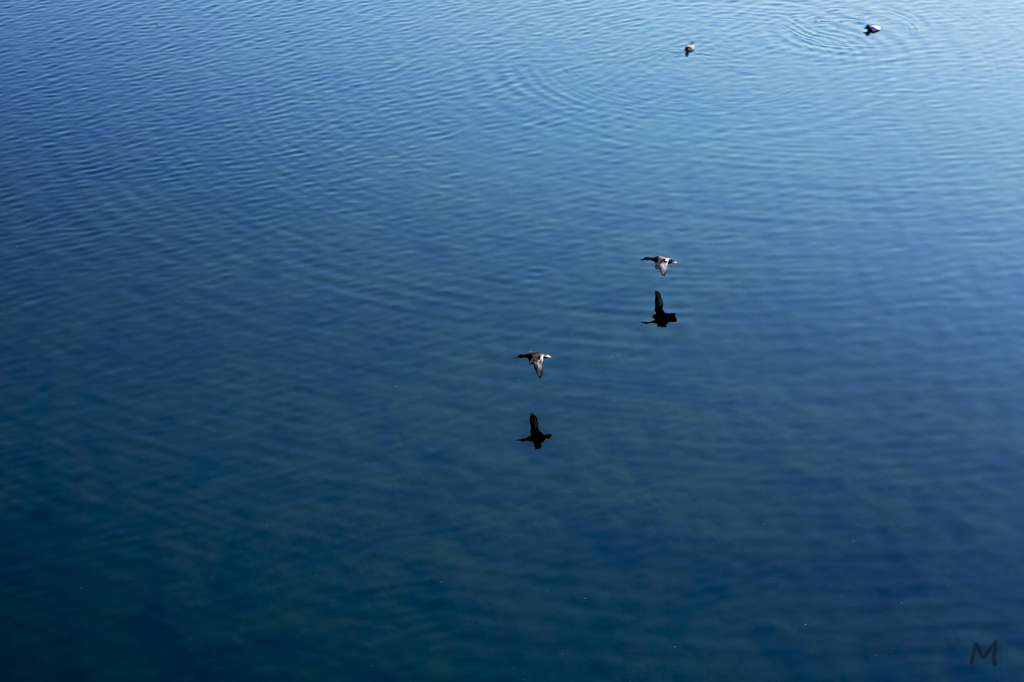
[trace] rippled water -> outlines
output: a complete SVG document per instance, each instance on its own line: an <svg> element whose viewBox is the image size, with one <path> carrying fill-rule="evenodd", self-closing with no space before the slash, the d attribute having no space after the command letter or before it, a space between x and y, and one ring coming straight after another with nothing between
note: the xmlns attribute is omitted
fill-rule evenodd
<svg viewBox="0 0 1024 682"><path fill-rule="evenodd" d="M0 655L8 679L945 680L1020 672L1024 496L1023 337L1024 21L1016 3L663 2L246 2L12 2L0 26L0 444L5 474L0 483ZM972 645L999 641L999 668L969 664ZM640 257L658 254L678 259L664 278ZM542 380L517 353L550 353ZM546 439L529 441L532 413Z"/></svg>

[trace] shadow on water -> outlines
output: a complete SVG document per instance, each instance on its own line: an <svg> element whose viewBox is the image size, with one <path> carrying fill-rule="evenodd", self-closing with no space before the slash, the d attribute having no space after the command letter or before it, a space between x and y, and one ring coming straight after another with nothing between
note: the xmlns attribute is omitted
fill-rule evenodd
<svg viewBox="0 0 1024 682"><path fill-rule="evenodd" d="M645 324L655 323L660 327L666 327L669 323L678 321L675 313L665 313L663 309L663 301L660 292L655 291L655 311L652 320L642 322Z"/></svg>
<svg viewBox="0 0 1024 682"><path fill-rule="evenodd" d="M532 412L529 419L530 423L530 434L528 437L519 439L520 442L529 441L534 444L535 449L540 449L544 441L552 437L552 434L544 434L540 431L538 418Z"/></svg>

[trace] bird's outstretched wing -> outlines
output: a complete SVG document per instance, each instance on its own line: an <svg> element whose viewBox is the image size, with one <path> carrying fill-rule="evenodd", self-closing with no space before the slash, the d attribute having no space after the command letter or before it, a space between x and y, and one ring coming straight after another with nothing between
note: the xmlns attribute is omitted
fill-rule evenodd
<svg viewBox="0 0 1024 682"><path fill-rule="evenodd" d="M529 419L531 431L531 434L536 431L539 431L539 421L536 415L531 413Z"/></svg>
<svg viewBox="0 0 1024 682"><path fill-rule="evenodd" d="M669 262L668 260L663 260L657 264L662 276L666 275Z"/></svg>
<svg viewBox="0 0 1024 682"><path fill-rule="evenodd" d="M663 314L663 300L660 292L656 291L655 296L655 314Z"/></svg>
<svg viewBox="0 0 1024 682"><path fill-rule="evenodd" d="M535 367L538 378L541 378L544 370L543 365L543 357L537 356L532 359L531 362Z"/></svg>

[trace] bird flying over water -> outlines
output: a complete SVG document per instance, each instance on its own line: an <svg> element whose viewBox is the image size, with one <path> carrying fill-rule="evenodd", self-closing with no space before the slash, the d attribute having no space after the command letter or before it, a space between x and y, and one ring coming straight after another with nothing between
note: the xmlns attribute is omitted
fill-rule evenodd
<svg viewBox="0 0 1024 682"><path fill-rule="evenodd" d="M865 26L865 33L868 34L878 32L881 30L881 26L869 24Z"/></svg>
<svg viewBox="0 0 1024 682"><path fill-rule="evenodd" d="M677 322L676 314L672 313L665 313L663 307L663 301L660 292L656 291L655 294L655 312L651 321L643 321L644 324L656 323L660 327L665 327L671 322Z"/></svg>
<svg viewBox="0 0 1024 682"><path fill-rule="evenodd" d="M540 449L543 441L552 437L552 434L544 434L540 431L538 418L533 414L531 412L529 421L530 423L530 434L528 437L519 439L520 442L529 441L534 444L535 449Z"/></svg>
<svg viewBox="0 0 1024 682"><path fill-rule="evenodd" d="M695 42L691 42L684 47L686 56L695 50Z"/></svg>
<svg viewBox="0 0 1024 682"><path fill-rule="evenodd" d="M641 258L644 260L649 260L653 261L656 268L660 270L662 276L666 276L668 265L671 263L677 263L675 260L660 255L658 256Z"/></svg>
<svg viewBox="0 0 1024 682"><path fill-rule="evenodd" d="M528 358L530 364L534 366L538 377L541 378L543 374L543 365L544 359L550 358L553 356L537 352L529 352L531 353L517 355L517 358Z"/></svg>

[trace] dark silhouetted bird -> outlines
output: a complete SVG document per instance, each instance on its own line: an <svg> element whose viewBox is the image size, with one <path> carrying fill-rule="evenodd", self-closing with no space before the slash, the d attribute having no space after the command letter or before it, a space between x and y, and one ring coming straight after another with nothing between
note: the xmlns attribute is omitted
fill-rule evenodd
<svg viewBox="0 0 1024 682"><path fill-rule="evenodd" d="M538 352L529 352L531 353L517 355L517 358L528 358L530 364L534 366L538 377L541 378L544 370L543 365L544 359L551 358L552 356Z"/></svg>
<svg viewBox="0 0 1024 682"><path fill-rule="evenodd" d="M865 34L869 34L881 31L881 26L869 24L865 26Z"/></svg>
<svg viewBox="0 0 1024 682"><path fill-rule="evenodd" d="M660 292L656 291L655 294L655 311L652 320L643 322L645 324L655 323L660 327L666 327L669 323L678 321L674 313L665 313L663 309L663 301Z"/></svg>
<svg viewBox="0 0 1024 682"><path fill-rule="evenodd" d="M691 42L685 46L685 53L687 56L692 52L695 50L695 42Z"/></svg>
<svg viewBox="0 0 1024 682"><path fill-rule="evenodd" d="M529 419L531 432L529 436L518 440L521 442L528 441L534 444L535 449L540 449L544 440L551 438L553 434L544 434L540 431L538 418L532 412Z"/></svg>

